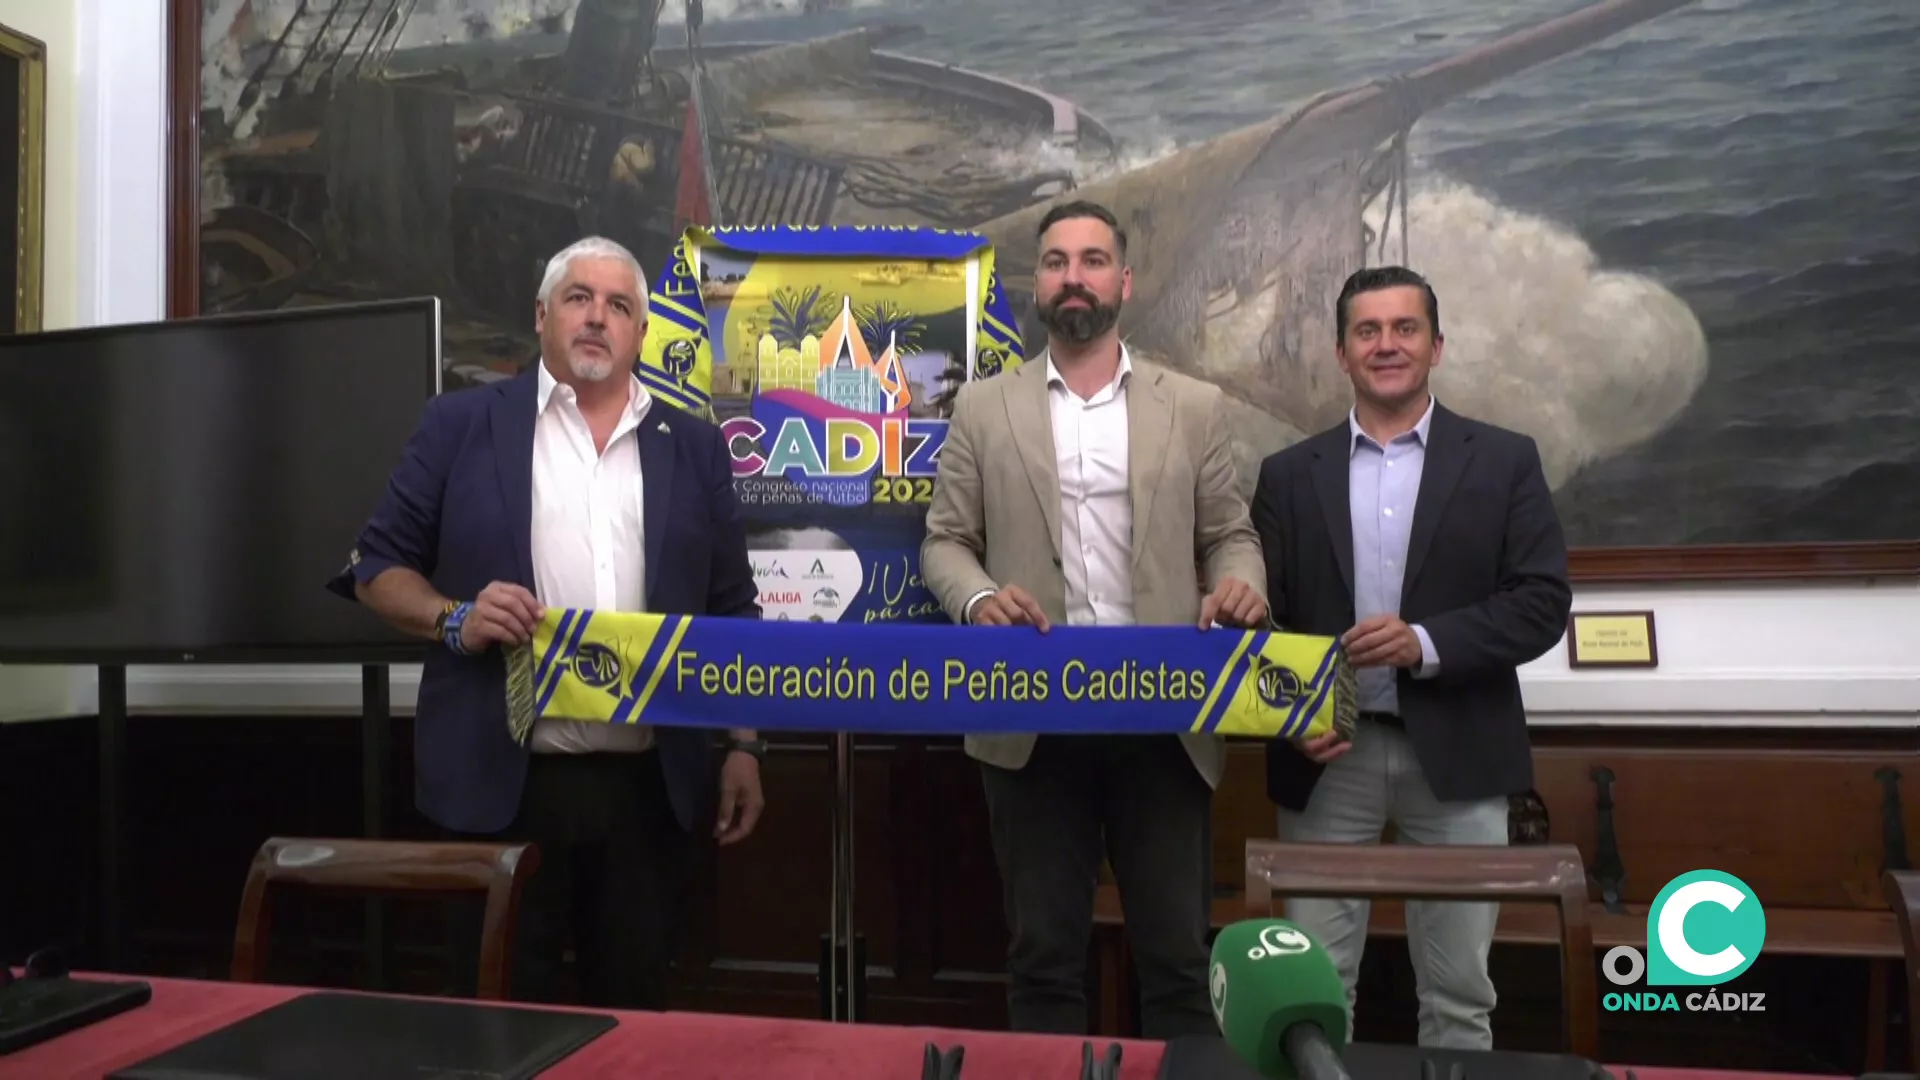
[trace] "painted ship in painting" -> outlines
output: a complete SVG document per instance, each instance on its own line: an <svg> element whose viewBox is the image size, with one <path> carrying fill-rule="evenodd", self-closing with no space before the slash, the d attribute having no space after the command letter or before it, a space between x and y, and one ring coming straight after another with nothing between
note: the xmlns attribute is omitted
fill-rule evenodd
<svg viewBox="0 0 1920 1080"><path fill-rule="evenodd" d="M1030 331L1031 232L1047 202L1070 190L1111 205L1133 231L1131 337L1228 390L1242 468L1342 413L1349 392L1309 344L1333 340L1327 301L1373 251L1388 253L1405 220L1406 133L1429 110L1684 6L1691 0L1600 0L1387 80L1325 92L1275 117L1128 170L1118 139L1079 105L1025 85L909 55L895 47L915 29L891 23L848 24L801 40L702 42L698 3L689 4L679 42L660 41L664 0L582 0L566 29L557 18L509 37L398 49L416 0L307 0L272 41L261 40L238 108L207 119L205 166L227 201L277 219L283 277L300 277L291 300L432 291L447 300L449 387L515 372L535 355L527 302L547 255L586 232L613 235L657 269L686 224L925 224L982 230L997 245L1004 284ZM204 245L239 243L232 214L207 222ZM744 393L751 373L716 372L716 396ZM228 280L225 295L287 291ZM1384 208L1384 230L1362 223L1367 208ZM206 267L264 263L205 255ZM227 130L225 116L247 114L246 130Z"/></svg>
<svg viewBox="0 0 1920 1080"><path fill-rule="evenodd" d="M661 0L583 0L569 30L399 50L409 1L302 3L275 38L254 47L258 60L231 112L248 118L243 132L217 114L203 120L204 170L218 180L207 206L236 205L279 224L253 242L240 241L231 212L203 223L203 262L210 296L268 295L297 277L303 293L331 297L429 290L449 299L453 384L464 369L514 370L529 354L517 345L478 361L461 351L474 321L497 323L508 338L524 337L530 288L547 256L584 232L612 235L657 268L689 220L729 224L933 224L963 228L1047 198L1116 161L1117 143L1102 125L1067 102L1032 88L880 48L912 30L879 23L795 43L748 41L701 47L693 30L681 46L655 43ZM265 241L286 247L270 281L236 281L235 267L266 267L243 250ZM1070 146L1075 167L1007 165L1056 156Z"/></svg>

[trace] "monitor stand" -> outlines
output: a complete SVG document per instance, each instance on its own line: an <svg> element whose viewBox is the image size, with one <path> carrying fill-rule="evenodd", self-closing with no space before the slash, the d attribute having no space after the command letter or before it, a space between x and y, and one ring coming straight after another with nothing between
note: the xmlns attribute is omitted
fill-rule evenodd
<svg viewBox="0 0 1920 1080"><path fill-rule="evenodd" d="M125 928L125 787L128 705L126 665L97 666L99 799L99 848L98 969L111 972L126 971ZM391 668L384 664L361 665L361 737L363 833L367 838L380 839L388 833L387 793L390 781ZM368 899L365 917L365 988L385 990L387 949L384 921L384 900Z"/></svg>

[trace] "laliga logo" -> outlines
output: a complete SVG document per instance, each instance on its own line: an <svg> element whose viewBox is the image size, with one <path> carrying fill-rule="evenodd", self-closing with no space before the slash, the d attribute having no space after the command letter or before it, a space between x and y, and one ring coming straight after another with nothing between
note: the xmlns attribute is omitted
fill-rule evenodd
<svg viewBox="0 0 1920 1080"><path fill-rule="evenodd" d="M1258 944L1249 950L1249 959L1258 961L1265 958L1306 953L1312 949L1312 940L1304 932L1283 926L1268 926L1260 932Z"/></svg>
<svg viewBox="0 0 1920 1080"><path fill-rule="evenodd" d="M1605 953L1600 970L1615 986L1631 986L1645 974L1648 986L1714 986L1729 981L1745 971L1762 950L1767 930L1764 909L1753 890L1737 877L1715 870L1697 870L1678 876L1667 884L1656 897L1648 912L1648 955L1630 946L1618 946ZM1687 993L1684 1008L1695 1011L1764 1011L1763 993ZM1649 992L1606 993L1603 1003L1608 1010L1680 1010L1682 1001L1673 993Z"/></svg>

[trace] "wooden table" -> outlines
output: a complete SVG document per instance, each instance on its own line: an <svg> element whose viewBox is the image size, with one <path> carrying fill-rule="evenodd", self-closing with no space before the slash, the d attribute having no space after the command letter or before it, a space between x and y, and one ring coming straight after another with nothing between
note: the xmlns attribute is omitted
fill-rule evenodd
<svg viewBox="0 0 1920 1080"><path fill-rule="evenodd" d="M717 1080L758 1073L777 1059L784 1080L890 1080L918 1076L925 1043L966 1046L962 1076L996 1080L1068 1080L1079 1075L1082 1040L1076 1038L864 1024L857 1025L697 1013L616 1013L618 1026L547 1072L542 1080L620 1077L624 1080ZM0 1059L0 1080L102 1080L107 1074L310 991L304 988L135 977L151 983L154 995L148 1005ZM1122 1040L1122 1080L1156 1080L1163 1051L1155 1042ZM1635 1080L1817 1080L1808 1076L1635 1068ZM1627 1080L1625 1066L1608 1066L1620 1080ZM1110 1040L1095 1039L1096 1051Z"/></svg>

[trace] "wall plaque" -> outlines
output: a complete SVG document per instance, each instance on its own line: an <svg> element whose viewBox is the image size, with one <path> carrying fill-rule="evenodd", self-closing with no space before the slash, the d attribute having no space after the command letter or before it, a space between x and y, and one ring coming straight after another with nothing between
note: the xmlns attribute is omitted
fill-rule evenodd
<svg viewBox="0 0 1920 1080"><path fill-rule="evenodd" d="M1567 638L1569 666L1575 669L1601 667L1631 667L1652 668L1658 666L1654 613L1650 611L1627 612L1575 612L1570 617Z"/></svg>

